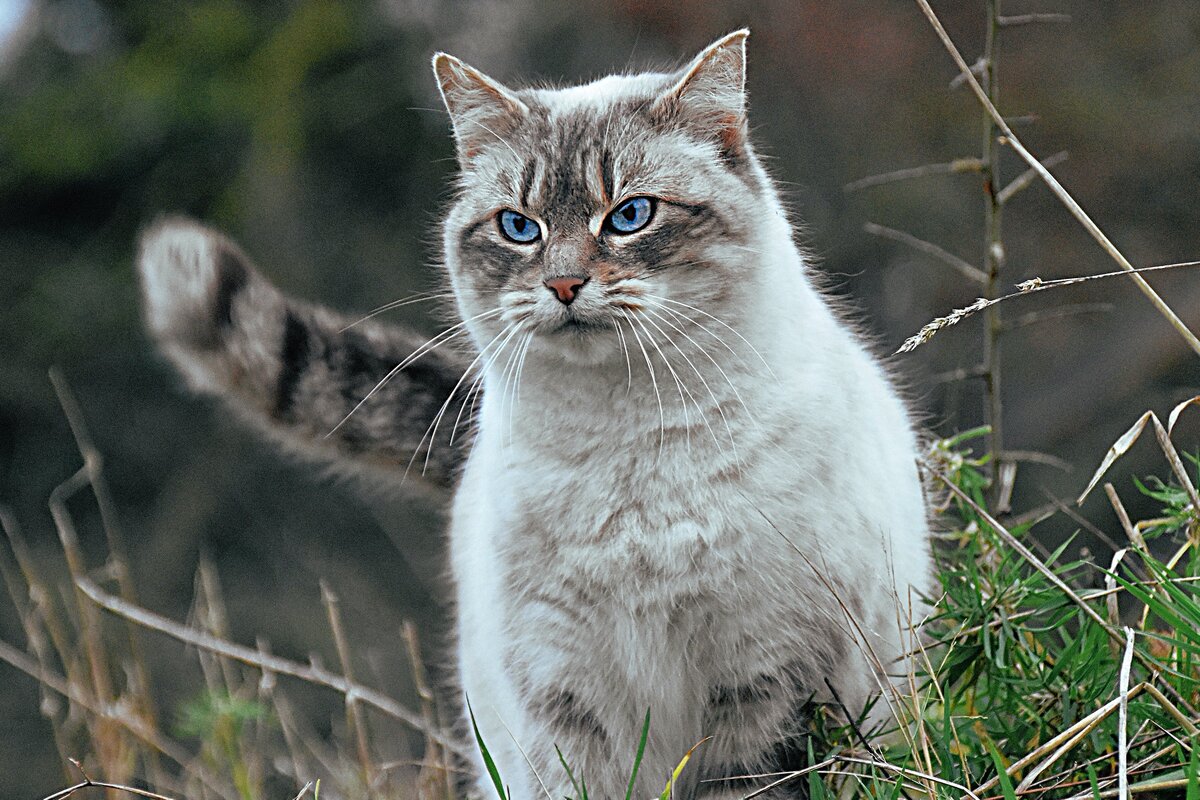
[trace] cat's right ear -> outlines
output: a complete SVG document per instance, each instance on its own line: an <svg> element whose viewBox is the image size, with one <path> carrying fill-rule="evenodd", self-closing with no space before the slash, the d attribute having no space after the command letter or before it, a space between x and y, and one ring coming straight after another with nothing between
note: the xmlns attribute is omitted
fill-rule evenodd
<svg viewBox="0 0 1200 800"><path fill-rule="evenodd" d="M506 87L458 59L440 51L434 55L432 64L442 98L452 122L460 164L465 167L486 146L505 143L504 137L528 112L527 106Z"/></svg>

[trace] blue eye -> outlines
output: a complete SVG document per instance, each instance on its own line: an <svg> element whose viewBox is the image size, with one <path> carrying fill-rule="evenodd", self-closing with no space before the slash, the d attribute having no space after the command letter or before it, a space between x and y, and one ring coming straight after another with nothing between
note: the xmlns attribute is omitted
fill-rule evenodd
<svg viewBox="0 0 1200 800"><path fill-rule="evenodd" d="M622 234L627 234L635 232L645 227L649 222L653 214L654 206L652 199L645 197L635 197L626 201L616 208L608 217L605 225L614 232Z"/></svg>
<svg viewBox="0 0 1200 800"><path fill-rule="evenodd" d="M533 242L540 238L540 229L537 223L528 217L511 210L502 210L499 215L500 228L503 235L511 241L524 244Z"/></svg>

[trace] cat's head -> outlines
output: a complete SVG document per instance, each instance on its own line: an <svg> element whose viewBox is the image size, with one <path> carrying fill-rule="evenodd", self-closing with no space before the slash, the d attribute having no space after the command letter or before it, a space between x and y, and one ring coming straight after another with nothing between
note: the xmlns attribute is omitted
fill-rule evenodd
<svg viewBox="0 0 1200 800"><path fill-rule="evenodd" d="M445 258L460 310L480 349L532 334L542 349L588 364L619 352L619 335L669 339L683 319L724 312L760 251L763 227L778 223L778 205L749 144L744 85L746 30L718 39L679 72L612 76L576 88L511 90L453 57L439 53L432 62L453 125L461 171L458 189L444 232Z"/></svg>

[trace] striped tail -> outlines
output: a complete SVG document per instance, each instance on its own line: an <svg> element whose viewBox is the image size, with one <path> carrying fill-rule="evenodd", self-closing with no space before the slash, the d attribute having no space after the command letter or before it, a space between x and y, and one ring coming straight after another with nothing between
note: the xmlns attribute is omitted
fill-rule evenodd
<svg viewBox="0 0 1200 800"><path fill-rule="evenodd" d="M319 461L399 469L444 489L452 486L470 438L465 430L454 431L456 418L468 421L466 381L452 399L468 360L444 346L410 359L427 341L413 332L368 321L347 328L354 320L285 296L262 277L238 247L222 235L186 219L170 218L154 225L142 235L138 260L147 324L161 348L195 390L221 398L233 410L292 451ZM433 441L427 434L444 405L446 413Z"/></svg>

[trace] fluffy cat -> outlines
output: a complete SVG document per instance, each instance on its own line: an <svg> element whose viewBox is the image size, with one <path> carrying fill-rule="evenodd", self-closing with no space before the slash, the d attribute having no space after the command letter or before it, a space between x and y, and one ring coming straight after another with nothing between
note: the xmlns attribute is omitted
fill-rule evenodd
<svg viewBox="0 0 1200 800"><path fill-rule="evenodd" d="M264 280L230 241L193 223L171 219L146 232L139 260L149 325L194 388L227 398L233 407L299 449L421 472L436 484L457 485L450 529L460 684L513 798L575 795L554 746L598 800L622 797L647 708L653 723L634 797L656 796L685 752L705 737L674 796L714 800L741 796L764 781L743 777L807 766L804 733L808 704L838 699L856 714L883 690L872 719L887 716L887 687L906 669L907 627L932 574L926 513L908 410L877 361L813 286L779 200L748 139L744 86L745 30L716 41L679 72L612 76L579 87L511 90L453 57L439 53L432 64L455 132L461 176L444 227L444 263L473 358L426 346L412 334L369 321L347 330L339 315L286 298ZM797 780L768 797L803 796ZM492 792L478 763L477 793ZM474 436L451 435L465 420Z"/></svg>

